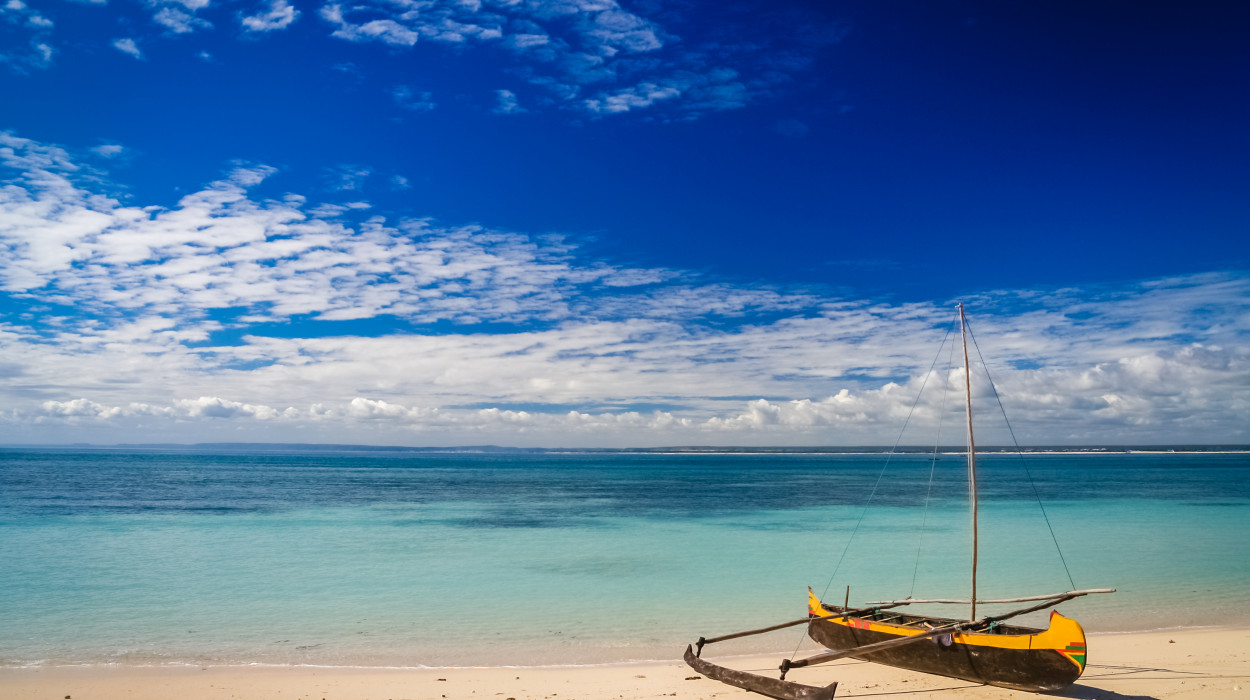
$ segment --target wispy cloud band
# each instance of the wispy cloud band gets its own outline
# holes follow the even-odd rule
[[[168,436],[409,443],[501,442],[514,444],[889,443],[922,384],[957,384],[960,370],[929,366],[953,315],[950,301],[897,304],[842,298],[819,289],[739,284],[666,269],[638,269],[586,257],[570,239],[371,215],[367,202],[317,203],[297,194],[262,199],[253,192],[280,174],[265,165],[239,167],[167,208],[125,204],[65,149],[0,133],[0,296],[7,310],[0,328],[4,403],[0,421],[11,439],[47,440],[68,434],[132,442],[157,430]],[[962,300],[975,312],[973,327],[1025,442],[1233,442],[1245,440],[1250,382],[1250,278],[1241,273],[1217,272],[1116,286],[988,292]],[[927,401],[917,405],[916,423],[935,425],[940,407]]]
[[[682,8],[626,7],[613,0],[365,0],[353,3],[327,2],[316,8],[319,36],[334,41],[383,45],[396,55],[424,43],[461,53],[467,50],[481,51],[498,67],[497,76],[515,83],[496,93],[495,113],[510,114],[520,111],[518,97],[533,109],[551,105],[596,118],[629,113],[661,113],[663,119],[693,119],[705,113],[736,109],[781,90],[799,75],[811,72],[815,56],[845,36],[845,26],[797,10],[767,13],[769,27],[762,27],[727,10],[712,23],[718,29],[711,35]],[[253,41],[287,30],[300,20],[302,12],[286,0],[264,0],[226,18],[223,5],[202,0],[151,0],[146,5],[157,33],[146,33],[138,26],[127,38],[99,37],[97,41],[142,61],[147,59],[144,49],[153,43],[234,27],[236,35]],[[10,0],[0,7],[0,19],[20,25],[29,37],[29,49],[0,53],[0,61],[23,72],[48,67],[57,53],[52,22],[19,0]],[[428,98],[413,104],[432,104]]]

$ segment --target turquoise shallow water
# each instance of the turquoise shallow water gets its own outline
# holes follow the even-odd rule
[[[50,450],[0,450],[0,663],[288,663],[419,666],[578,664],[676,657],[692,639],[798,618],[804,614],[806,585],[839,601],[849,584],[852,603],[891,597],[967,597],[968,519],[963,458],[949,454],[937,462],[931,493],[927,458],[894,456],[874,493],[885,459],[879,455],[453,455]],[[1071,602],[1061,608],[1095,631],[1250,623],[1250,454],[1169,454],[1040,455],[1025,457],[1076,587],[1118,587],[1119,593]],[[1071,585],[1017,456],[982,459],[981,595],[1007,597],[1065,590]],[[739,651],[793,649],[802,633],[788,631],[739,643]]]

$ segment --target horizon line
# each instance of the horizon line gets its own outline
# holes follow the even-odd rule
[[[596,447],[479,445],[414,446],[408,445],[380,445],[349,443],[232,442],[163,443],[0,443],[0,450],[23,449],[171,449],[194,450],[315,451],[430,452],[559,453],[589,452],[618,453],[753,453],[760,454],[843,453],[864,452],[881,453],[900,452],[919,454],[934,452],[967,454],[964,445],[807,445],[803,446],[693,445],[677,445],[646,447]],[[1074,453],[1087,452],[1188,452],[1201,453],[1224,452],[1250,452],[1250,444],[1236,443],[1161,443],[1155,444],[1108,443],[1083,445],[1048,444],[1024,445],[978,445],[977,453],[1054,452]]]

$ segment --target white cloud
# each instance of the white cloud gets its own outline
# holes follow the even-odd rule
[[[741,36],[698,44],[687,43],[652,20],[611,0],[577,2],[558,0],[483,3],[443,0],[415,3],[409,1],[367,0],[351,5],[332,3],[321,8],[321,17],[335,27],[334,37],[356,42],[375,41],[399,47],[412,47],[418,40],[460,46],[483,44],[502,47],[522,64],[517,74],[558,100],[602,116],[665,107],[680,110],[690,119],[703,112],[739,108],[790,80],[789,73],[810,70],[812,53],[844,35],[821,31],[822,24],[800,12],[789,13],[802,27],[778,27],[776,36],[764,36],[754,27],[733,27]],[[582,97],[582,86],[597,85],[598,95]],[[668,18],[680,21],[681,11],[669,11]]]
[[[372,440],[450,444],[457,440],[541,444],[600,444],[608,437],[620,444],[884,444],[892,443],[924,380],[930,388],[911,420],[912,429],[935,427],[944,390],[962,387],[962,370],[940,367],[926,381],[925,372],[951,309],[847,305],[828,317],[786,321],[715,333],[667,321],[606,322],[590,320],[549,330],[505,334],[391,335],[379,337],[251,338],[241,347],[185,347],[175,323],[134,326],[64,341],[52,353],[24,354],[23,376],[34,384],[104,387],[90,376],[108,376],[115,386],[137,387],[145,393],[118,401],[76,399],[45,407],[46,418],[92,417],[118,421],[137,415],[177,417],[181,420],[286,421],[292,425],[317,424],[336,440]],[[992,367],[1019,436],[1028,443],[1228,440],[1244,439],[1250,357],[1246,350],[1195,344],[1119,356],[1111,331],[1135,338],[1151,331],[1118,326],[1131,310],[1110,306],[1109,327],[1092,334],[1109,342],[1082,347],[1071,339],[1091,335],[1090,329],[1068,328],[1056,342],[1070,347],[1059,363],[1039,349],[1043,368],[1014,371],[1009,363]],[[680,408],[657,410],[544,410],[540,407],[623,402],[678,403]],[[1007,333],[1018,341],[1054,333],[1056,317],[1033,319]],[[160,401],[170,384],[142,381],[152,375],[180,377],[176,384],[193,398]],[[960,442],[960,400],[946,405],[947,442]],[[1013,354],[988,327],[981,327],[981,344]],[[1002,427],[985,426],[984,444],[1008,442]],[[995,413],[985,385],[979,385],[977,399],[985,415]],[[728,395],[799,396],[790,400],[717,398]],[[251,370],[229,369],[238,362],[264,362]],[[373,387],[374,396],[355,395],[355,387]],[[852,375],[877,375],[879,380],[846,378]],[[812,397],[816,386],[836,389]]]
[[[806,11],[771,14],[767,28],[737,23],[736,13],[714,12],[715,37],[709,35],[707,18],[696,19],[688,8],[621,4],[615,0],[492,0],[488,2],[457,0],[362,0],[353,3],[326,2],[316,10],[334,38],[359,43],[376,42],[392,48],[391,55],[424,42],[455,49],[458,53],[479,47],[521,81],[506,100],[497,92],[493,109],[501,113],[516,113],[523,102],[531,111],[553,105],[604,116],[661,110],[665,119],[693,119],[706,112],[739,108],[762,96],[772,95],[800,73],[812,70],[816,52],[845,35],[845,27],[832,29]],[[27,33],[26,39],[0,52],[0,62],[22,72],[50,65],[57,49],[50,37],[54,23],[21,0],[0,0],[0,16]],[[152,18],[168,39],[214,28],[207,18],[211,0],[144,0]],[[251,0],[235,14],[245,38],[286,29],[302,14],[290,0]],[[136,58],[144,59],[140,36],[113,40],[112,46]],[[431,109],[430,99],[403,101],[407,109]]]
[[[472,227],[438,229],[416,219],[392,225],[373,217],[354,230],[332,220],[337,213],[369,206],[365,203],[303,209],[299,202],[255,202],[245,192],[273,170],[247,167],[199,192],[189,194],[172,210],[130,208],[75,187],[66,176],[74,166],[64,160],[64,153],[10,136],[9,163],[23,168],[30,185],[3,190],[4,224],[0,224],[1,285],[8,290],[73,296],[99,308],[147,309],[158,314],[243,306],[281,315],[312,313],[325,318],[361,318],[384,312],[412,318],[503,319],[533,312],[542,315],[567,315],[559,285],[593,282],[611,276],[606,271],[576,271],[561,259],[563,249],[550,243],[545,250],[519,235]],[[328,173],[334,188],[357,191],[372,170],[362,166],[343,166]],[[473,296],[491,289],[490,299]]]
[[[503,42],[504,46],[518,52],[524,52],[529,49],[546,46],[551,43],[551,37],[540,29],[534,33],[516,33],[508,35]]]
[[[26,35],[23,42],[14,42],[8,47],[0,51],[0,65],[7,64],[20,73],[25,73],[27,69],[43,69],[51,65],[55,50],[49,42],[49,38],[54,25],[53,21],[40,14],[21,0],[9,0],[0,4],[0,26],[7,24]]]
[[[51,46],[43,42],[35,41],[31,44],[33,51],[33,61],[36,65],[43,66],[49,65],[55,52]]]
[[[178,400],[175,405],[191,418],[219,418],[224,419],[244,417],[265,421],[283,418],[298,417],[298,410],[291,408],[281,411],[269,406],[249,404],[220,398],[215,396],[202,396],[195,399]]]
[[[28,42],[25,49],[16,49],[0,54],[0,64],[7,64],[20,73],[25,73],[27,68],[40,69],[47,68],[51,63],[56,51],[50,44],[36,36]]]
[[[338,28],[332,34],[338,38],[358,42],[374,40],[397,46],[414,46],[420,37],[418,33],[391,19],[373,20],[360,24],[354,24],[345,20],[343,6],[336,4],[327,4],[320,9],[320,16]]]
[[[125,150],[124,146],[117,144],[103,144],[99,146],[91,148],[90,150],[100,156],[106,158],[114,158],[121,155]]]
[[[373,400],[360,397],[355,397],[340,413],[349,417],[371,420],[398,420],[408,422],[420,421],[423,417],[437,411],[423,411],[418,408],[411,408],[381,400]],[[322,412],[323,416],[328,414]]]
[[[362,189],[366,180],[372,175],[372,169],[362,165],[342,164],[326,170],[326,175],[332,189],[339,191],[358,191]]]
[[[110,420],[122,417],[147,416],[173,416],[173,410],[167,407],[152,406],[147,404],[134,403],[124,406],[106,406],[84,398],[67,401],[46,401],[41,404],[40,409],[43,417],[70,419],[87,419]]]
[[[589,12],[583,15],[583,33],[593,40],[599,51],[607,55],[613,55],[618,51],[643,52],[655,51],[663,46],[653,25],[641,17],[623,10],[614,3],[602,3],[603,10]]]
[[[196,17],[180,8],[170,7],[162,7],[153,16],[153,20],[175,34],[181,34],[190,33],[199,29],[212,29],[212,24],[206,20]]]
[[[143,56],[135,40],[131,38],[121,38],[113,41],[112,46],[123,53],[127,54],[137,59],[142,60]]]
[[[635,86],[620,90],[613,94],[602,95],[597,98],[584,100],[583,104],[586,109],[594,113],[605,114],[622,113],[643,108],[648,108],[660,101],[669,100],[679,97],[682,93],[680,89],[671,85],[663,86],[652,83],[642,83]]]
[[[326,2],[316,11],[334,38],[358,43],[377,42],[398,51],[426,42],[462,51],[480,47],[522,81],[506,100],[497,92],[493,108],[499,113],[516,113],[522,101],[530,110],[556,105],[604,116],[663,110],[666,119],[691,119],[710,111],[736,109],[787,84],[795,73],[812,70],[815,52],[846,34],[823,30],[821,23],[801,11],[788,12],[781,26],[759,27],[722,22],[735,13],[717,13],[715,38],[706,35],[707,21],[695,19],[687,7],[623,6],[615,0],[492,0],[488,2],[457,0],[362,0],[352,3]],[[21,72],[50,65],[57,46],[49,39],[54,22],[31,9],[24,0],[0,0],[0,15],[27,33],[27,39],[0,53],[0,61]],[[168,39],[214,28],[206,18],[211,0],[144,0]],[[286,29],[299,19],[301,13],[290,0],[252,0],[235,15],[246,38]],[[140,36],[113,40],[114,48],[143,60]],[[406,108],[420,110],[434,106],[429,99],[404,100]]]
[[[45,413],[52,416],[72,418],[76,417],[107,418],[120,414],[120,408],[110,408],[86,399],[77,399],[63,402],[55,401],[45,401],[41,407]]]
[[[64,440],[86,425],[140,442],[152,429],[190,441],[228,436],[239,439],[413,443],[600,444],[889,443],[926,376],[931,388],[959,384],[959,370],[926,374],[952,315],[949,303],[886,304],[831,298],[819,292],[711,282],[684,271],[623,267],[584,258],[568,241],[473,226],[445,226],[419,219],[389,221],[371,214],[366,200],[330,205],[295,195],[261,200],[250,190],[277,172],[262,166],[240,167],[166,208],[124,204],[101,192],[97,175],[82,172],[66,150],[0,132],[0,284],[8,301],[42,304],[39,314],[0,318],[0,353],[7,378],[0,392],[10,420],[48,440]],[[989,356],[1007,406],[1025,442],[1245,441],[1250,419],[1250,277],[1211,273],[1107,288],[1001,291],[967,297],[977,340]],[[410,325],[361,337],[339,334],[335,320],[401,319]],[[935,425],[939,406],[929,398],[917,406],[915,425]],[[372,169],[352,165],[339,172],[361,182]],[[290,324],[282,338],[266,334],[274,322]],[[436,334],[414,330],[445,321]]]
[[[0,16],[12,23],[18,23],[37,30],[49,29],[53,27],[54,23],[20,0],[9,0],[0,6]]]
[[[493,111],[497,114],[515,114],[524,113],[528,111],[521,107],[515,94],[511,91],[505,89],[501,89],[496,91],[497,104]]]
[[[902,383],[886,381],[875,387],[839,390],[820,398],[734,400],[707,397],[708,391],[742,390],[776,393],[803,383],[773,378],[761,383],[758,370],[792,369],[794,363],[772,357],[759,363],[746,350],[763,337],[776,336],[771,343],[795,343],[781,328],[761,328],[748,339],[725,336],[699,339],[672,329],[645,343],[637,333],[656,333],[657,326],[592,324],[565,328],[558,332],[496,337],[474,336],[290,339],[256,338],[244,351],[283,359],[277,364],[239,374],[217,372],[213,385],[244,395],[279,394],[308,400],[305,408],[207,395],[165,403],[137,401],[111,404],[84,398],[44,402],[36,413],[41,419],[116,421],[142,416],[195,421],[274,422],[318,426],[318,433],[336,441],[371,439],[426,444],[465,444],[480,441],[556,445],[634,444],[892,444],[901,425],[909,423],[903,444],[959,444],[962,439],[962,369],[940,368],[927,378],[921,370]],[[995,374],[1018,436],[1027,444],[1082,443],[1245,441],[1248,405],[1243,392],[1250,379],[1250,352],[1192,345],[1168,352],[1147,353],[1078,370],[1044,369]],[[664,396],[685,406],[666,410],[541,409],[626,395],[643,400]],[[981,407],[980,442],[989,445],[1010,444],[984,383],[974,397]],[[729,349],[733,360],[709,366],[685,361],[688,353],[704,355]],[[499,405],[460,407],[455,403],[496,393],[505,387],[509,396],[494,399]],[[353,397],[348,386],[375,385],[389,398]],[[917,405],[916,393],[925,381],[929,388]],[[678,346],[672,353],[658,347],[669,342]],[[620,349],[632,346],[633,357],[622,357]],[[534,408],[512,408],[518,401]]]
[[[301,13],[285,0],[270,0],[266,11],[252,15],[242,17],[240,21],[244,28],[253,32],[265,32],[284,29],[296,21]]]

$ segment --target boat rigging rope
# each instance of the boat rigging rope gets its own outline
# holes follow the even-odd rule
[[[951,343],[946,370],[948,380],[944,383],[942,400],[939,407],[937,433],[930,462],[930,470],[922,520],[918,541],[912,582],[907,598],[913,597],[917,581],[920,558],[927,524],[927,516],[930,505],[942,428],[950,385],[949,379],[953,358],[955,345]]]
[[[1052,525],[1050,521],[1036,485],[1027,466],[1025,458],[1010,422],[989,370],[988,364],[984,360],[970,325],[968,325],[968,332],[971,337],[983,370],[1012,439],[1017,457],[1031,487],[1037,503],[1046,523],[1060,560],[1071,585],[1071,590],[1076,590],[1077,586],[1074,582]]]
[[[918,392],[901,429],[893,445],[887,455],[886,461],[878,475],[873,487],[830,577],[820,596],[824,600],[836,576],[865,517],[893,457],[896,452],[910,420],[913,415],[935,366],[939,359],[942,351],[953,330],[953,325],[947,330]],[[789,658],[796,656],[804,638],[800,636],[794,651]]]
[[[930,367],[914,400],[896,440],[887,455],[887,459],[880,472],[856,523],[831,576],[828,581],[822,593],[821,598],[825,597],[865,517],[892,459],[895,454],[905,432],[908,424],[914,413],[929,379],[952,330],[948,329]]]

